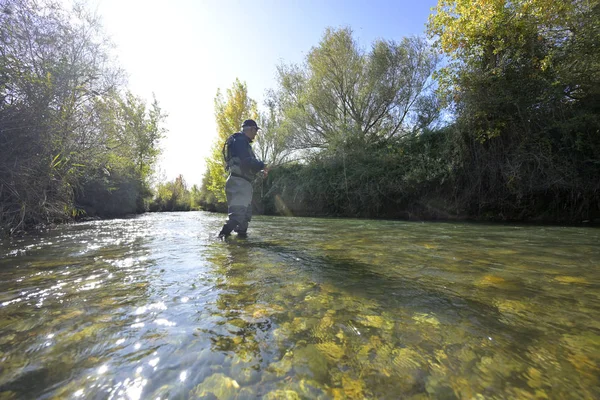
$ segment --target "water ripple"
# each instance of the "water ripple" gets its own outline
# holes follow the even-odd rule
[[[255,217],[248,240],[215,241],[213,237],[224,216],[205,213],[168,213],[61,226],[40,234],[3,242],[0,259],[0,395],[22,398],[283,398],[443,398],[600,398],[600,350],[600,232],[581,228],[424,223],[330,219]]]

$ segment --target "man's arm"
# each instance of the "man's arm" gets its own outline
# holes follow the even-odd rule
[[[232,145],[234,154],[241,160],[241,169],[247,169],[254,173],[258,172],[264,169],[265,163],[255,158],[254,156],[249,150],[250,145],[247,140],[239,138],[234,141]]]

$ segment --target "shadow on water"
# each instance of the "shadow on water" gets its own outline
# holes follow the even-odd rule
[[[377,302],[379,310],[407,307],[415,313],[437,313],[439,318],[446,318],[439,322],[453,324],[457,318],[468,319],[474,327],[481,327],[481,336],[487,338],[490,331],[511,336],[511,341],[517,333],[521,338],[516,344],[526,345],[543,334],[541,330],[534,327],[522,328],[520,332],[515,332],[515,327],[503,322],[498,308],[488,303],[465,297],[447,286],[437,285],[433,282],[425,283],[421,281],[377,270],[377,265],[366,264],[357,260],[336,255],[312,255],[298,249],[262,241],[237,243],[238,248],[260,248],[281,258],[290,272],[297,274],[297,279],[313,282],[318,285],[325,285],[336,288],[339,292],[346,292],[357,298]],[[508,287],[507,291],[535,292],[519,281],[519,287]]]

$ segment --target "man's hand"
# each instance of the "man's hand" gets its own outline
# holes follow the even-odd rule
[[[265,167],[262,172],[263,173],[263,177],[265,177],[265,179],[268,175],[270,168],[265,166]]]

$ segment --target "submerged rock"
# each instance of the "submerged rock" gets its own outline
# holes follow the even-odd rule
[[[580,277],[566,276],[558,276],[553,279],[561,283],[569,283],[584,284],[588,284],[588,281],[584,278]]]
[[[428,324],[435,327],[439,327],[440,323],[438,319],[434,316],[429,314],[422,313],[418,313],[413,316],[413,320],[421,324]]]
[[[258,397],[257,393],[250,388],[249,387],[245,387],[241,389],[237,395],[236,400],[254,400]]]
[[[359,322],[364,325],[367,326],[379,329],[383,327],[385,321],[384,320],[381,316],[373,315],[365,315],[363,316],[359,316]]]
[[[204,381],[189,392],[189,399],[198,399],[212,395],[213,395],[218,399],[230,399],[235,397],[240,387],[237,382],[221,373],[217,373],[207,377]]]
[[[231,373],[232,377],[234,377],[236,381],[244,385],[256,383],[260,380],[260,374],[256,367],[250,363],[244,362],[241,359],[239,363],[232,362]]]
[[[272,373],[279,377],[285,376],[292,368],[292,358],[287,353],[282,359],[276,362],[272,363],[268,366],[267,370]]]
[[[331,362],[335,364],[339,363],[341,359],[344,355],[344,349],[340,346],[333,342],[327,342],[321,343],[316,345],[317,349]]]
[[[328,369],[327,360],[314,344],[308,344],[310,345],[295,349],[293,355],[293,365],[295,370],[300,374],[305,374],[312,375],[316,381],[322,381],[326,379],[328,375]]]
[[[301,398],[295,391],[291,390],[278,390],[267,393],[265,396],[262,397],[263,400],[300,400]]]
[[[318,323],[318,319],[314,318],[295,317],[289,325],[291,332],[295,334],[308,330],[314,327]]]
[[[328,398],[325,392],[319,383],[315,381],[302,379],[294,388],[295,388],[302,398],[313,399],[319,399]]]
[[[364,381],[360,379],[355,379],[347,374],[343,374],[341,378],[341,388],[335,388],[331,390],[334,399],[363,399],[366,397],[364,392],[365,390]]]
[[[487,286],[500,286],[506,283],[505,279],[501,277],[492,275],[486,275],[475,283],[476,286],[484,287]]]
[[[3,391],[5,392],[0,392],[0,400],[10,400],[17,399],[18,397],[16,393],[11,391]]]

